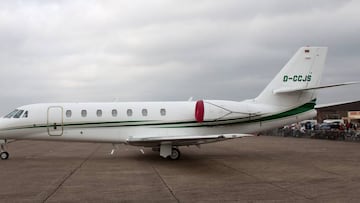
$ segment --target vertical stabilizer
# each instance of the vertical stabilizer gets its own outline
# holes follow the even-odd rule
[[[304,104],[316,98],[315,90],[298,91],[280,94],[275,93],[277,90],[292,89],[304,89],[319,86],[325,62],[327,51],[327,47],[301,47],[276,76],[259,95],[255,100],[256,102],[284,107],[292,107]]]

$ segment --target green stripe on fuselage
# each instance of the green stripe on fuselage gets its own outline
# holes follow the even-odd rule
[[[181,126],[174,126],[162,127],[165,128],[174,128],[191,127],[195,127],[216,126],[225,125],[244,124],[251,123],[268,121],[287,117],[292,116],[312,110],[313,110],[316,104],[316,99],[315,99],[311,101],[310,102],[296,108],[277,114],[266,116],[261,118],[257,118],[249,119],[249,117],[240,119],[233,119],[214,121],[210,121],[204,122],[199,125],[195,126],[185,126],[187,125]],[[192,123],[196,123],[198,122],[194,122]]]
[[[225,125],[244,124],[249,123],[260,122],[278,119],[296,115],[314,109],[316,102],[316,98],[310,102],[296,108],[277,114],[267,116],[263,117],[258,116],[242,118],[238,119],[232,119],[211,121],[207,121],[200,123],[196,121],[171,122],[167,122],[155,120],[133,121],[122,121],[100,122],[95,122],[73,123],[64,123],[63,127],[75,128],[82,127],[90,128],[103,127],[113,127],[146,126],[152,126],[155,128],[177,128],[200,127],[204,127]],[[11,128],[3,129],[6,130],[16,130],[23,129],[40,128],[44,128],[53,127],[52,125],[42,124],[38,124],[40,125],[22,126]]]

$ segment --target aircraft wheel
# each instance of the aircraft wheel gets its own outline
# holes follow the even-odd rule
[[[180,157],[180,152],[177,148],[173,148],[172,151],[171,155],[168,157],[172,160],[178,160]]]
[[[4,160],[8,159],[9,157],[9,153],[7,152],[1,152],[0,155],[1,159]]]

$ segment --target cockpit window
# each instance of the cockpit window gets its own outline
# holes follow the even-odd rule
[[[28,116],[28,111],[18,109],[15,109],[15,110],[3,117],[6,118],[20,118],[22,115],[22,118],[27,118]],[[25,113],[23,112],[25,111]]]
[[[21,110],[17,111],[17,112],[14,116],[13,118],[20,118],[24,111],[25,110]]]
[[[25,111],[24,116],[23,114],[23,118],[27,118],[28,116],[28,111]]]
[[[20,110],[16,109],[15,110],[5,116],[4,118],[10,118],[14,116],[14,115]]]

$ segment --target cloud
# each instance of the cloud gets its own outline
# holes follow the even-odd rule
[[[3,2],[0,8],[0,84],[1,102],[0,113],[4,114],[20,105],[37,102],[94,101],[111,101],[115,98],[121,101],[144,100],[185,100],[191,96],[195,98],[242,100],[256,96],[284,65],[300,46],[309,45],[317,45],[330,46],[327,65],[323,78],[324,83],[358,80],[359,70],[360,41],[358,35],[360,31],[359,13],[360,3],[353,1],[287,1],[281,0],[237,1],[233,0],[217,1],[172,1],[166,0],[145,1],[141,0],[127,1],[59,1],[15,1]],[[345,100],[360,99],[357,95],[347,93],[357,91],[358,87],[354,86],[347,89],[334,89],[332,94],[324,93],[319,94],[319,101],[323,103]]]

